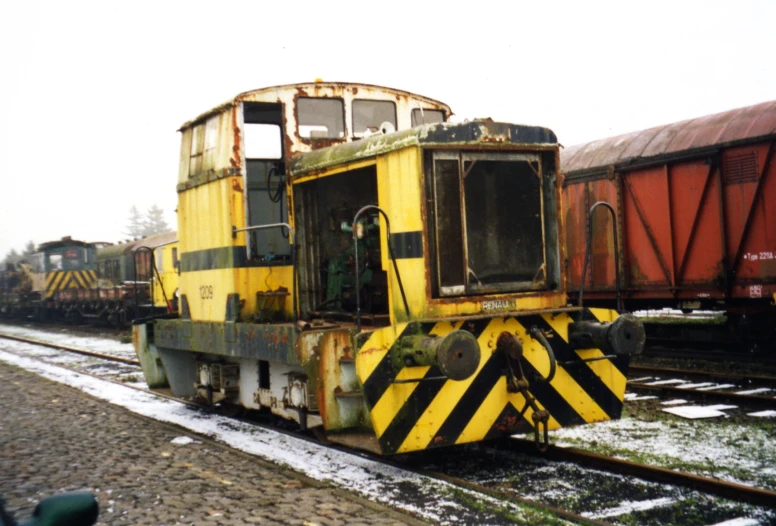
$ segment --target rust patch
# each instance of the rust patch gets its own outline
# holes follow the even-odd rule
[[[237,115],[238,113],[234,107],[232,110],[232,124],[234,132],[233,136],[234,138],[234,143],[232,148],[233,154],[230,159],[230,163],[233,168],[239,168],[241,165],[241,145],[240,124]]]
[[[361,354],[368,355],[373,353],[380,352],[384,351],[384,349],[379,347],[376,348],[362,349],[358,353]]]
[[[342,357],[346,359],[351,359],[353,358],[352,354],[352,350],[350,346],[344,346],[343,351]]]
[[[243,193],[243,188],[241,184],[241,182],[239,178],[235,177],[236,178],[232,178],[232,187],[233,191],[240,193]]]

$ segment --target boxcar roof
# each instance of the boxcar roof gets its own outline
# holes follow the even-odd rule
[[[444,108],[448,116],[452,113],[449,106],[437,100],[417,94],[393,88],[362,83],[340,82],[306,82],[308,83],[288,84],[261,88],[244,92],[181,125],[179,132],[203,121],[209,117],[241,103],[246,100],[273,102],[283,99],[283,95],[294,95],[315,97],[316,89],[352,90],[357,93],[360,88],[368,92],[381,92],[387,95],[417,99]]]
[[[177,233],[174,231],[129,241],[125,243],[113,244],[98,248],[97,259],[102,259],[114,257],[122,255],[126,253],[132,253],[140,247],[145,246],[153,249],[159,246],[173,242],[177,240]]]
[[[164,245],[173,243],[177,241],[177,232],[173,231],[163,233],[149,236],[138,241],[135,246],[138,248],[144,246],[151,248],[155,248]]]
[[[563,172],[567,174],[575,172],[592,172],[612,165],[616,167],[672,157],[682,157],[708,148],[747,142],[776,136],[776,100],[751,106],[656,127],[626,134],[568,147],[561,152],[561,163]]]
[[[300,154],[292,158],[289,165],[289,172],[293,177],[338,165],[362,161],[392,151],[412,146],[457,145],[474,147],[488,145],[509,143],[517,145],[522,144],[536,144],[555,145],[557,141],[556,135],[548,128],[494,122],[490,120],[475,120],[464,123],[440,123],[426,125],[383,135],[379,134],[358,141],[336,145]]]

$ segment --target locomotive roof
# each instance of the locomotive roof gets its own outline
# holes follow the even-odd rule
[[[315,89],[349,89],[357,93],[360,88],[368,92],[373,91],[382,92],[387,95],[417,99],[444,108],[447,114],[452,114],[449,106],[437,100],[417,94],[393,88],[370,84],[346,82],[307,82],[303,83],[290,84],[267,87],[243,92],[231,99],[199,115],[195,118],[182,124],[179,131],[186,129],[205,120],[209,117],[241,103],[246,100],[262,100],[270,102],[281,100],[281,94],[293,94],[304,97],[315,97]]]
[[[295,176],[323,169],[338,164],[362,161],[375,156],[411,146],[458,145],[472,147],[497,144],[540,144],[553,145],[557,144],[557,136],[548,128],[496,122],[489,120],[475,120],[463,123],[444,123],[430,124],[392,133],[375,135],[361,140],[333,146],[298,155],[292,158],[289,164],[289,174]]]
[[[71,239],[70,237],[63,237],[62,239],[55,241],[46,242],[39,245],[37,251],[40,252],[53,249],[60,248],[76,246],[81,247],[91,247],[95,246],[91,243],[83,241]]]
[[[606,167],[637,164],[673,157],[682,157],[700,152],[706,149],[748,142],[776,135],[776,100],[720,113],[701,117],[568,147],[561,152],[561,163],[564,173],[569,174],[573,172],[594,172]]]

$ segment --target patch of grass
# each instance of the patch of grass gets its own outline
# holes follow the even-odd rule
[[[139,378],[137,376],[133,375],[129,375],[127,376],[121,377],[121,381],[125,383],[135,383],[139,382]]]
[[[706,476],[721,477],[739,481],[745,481],[766,489],[776,489],[776,474],[761,469],[755,466],[772,466],[773,443],[776,436],[776,423],[772,421],[764,421],[748,417],[749,426],[734,422],[725,421],[703,422],[699,421],[685,422],[677,422],[672,415],[666,415],[665,424],[668,429],[661,433],[667,443],[689,446],[713,442],[729,450],[736,456],[746,460],[742,465],[732,462],[720,462],[714,458],[692,459],[669,455],[659,451],[654,452],[628,447],[633,442],[637,442],[656,432],[655,430],[623,430],[617,433],[617,441],[588,440],[583,438],[568,437],[563,439],[577,448],[607,456],[619,457],[635,462],[663,467]]]
[[[495,506],[490,502],[479,499],[474,495],[458,488],[452,488],[448,491],[452,499],[486,517],[490,516],[500,523],[522,525],[531,525],[538,524],[554,526],[567,525],[568,521],[563,520],[541,508],[519,503],[507,502]]]
[[[132,343],[133,339],[131,334],[123,334],[119,336],[119,342],[123,344],[127,344]]]

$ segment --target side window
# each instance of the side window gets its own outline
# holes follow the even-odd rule
[[[203,131],[204,125],[201,124],[196,126],[192,130],[192,137],[190,155],[189,176],[193,176],[199,173],[201,173],[203,164],[204,139],[204,135]]]
[[[216,162],[217,146],[218,142],[219,116],[215,116],[207,120],[205,124],[204,137],[203,160],[203,166],[204,170],[210,170],[215,168]]]
[[[264,124],[244,123],[245,155],[247,159],[281,159],[282,155],[282,139],[280,126],[273,124]]]
[[[155,254],[156,262],[156,267],[157,271],[161,274],[163,271],[163,254],[164,252],[162,247],[158,248]],[[154,277],[156,276],[151,276]]]
[[[397,130],[396,107],[392,101],[365,100],[357,99],[353,101],[352,109],[353,111],[353,134],[357,137],[363,137],[377,133],[389,133]]]
[[[62,270],[62,254],[49,254],[48,259],[48,267],[50,271]]]
[[[417,108],[412,110],[411,119],[411,126],[414,127],[427,124],[439,123],[444,122],[445,119],[444,112],[440,110],[434,110]]]
[[[344,108],[343,101],[339,99],[321,98],[299,98],[297,102],[298,136],[305,138],[324,138],[337,139],[344,138]]]

